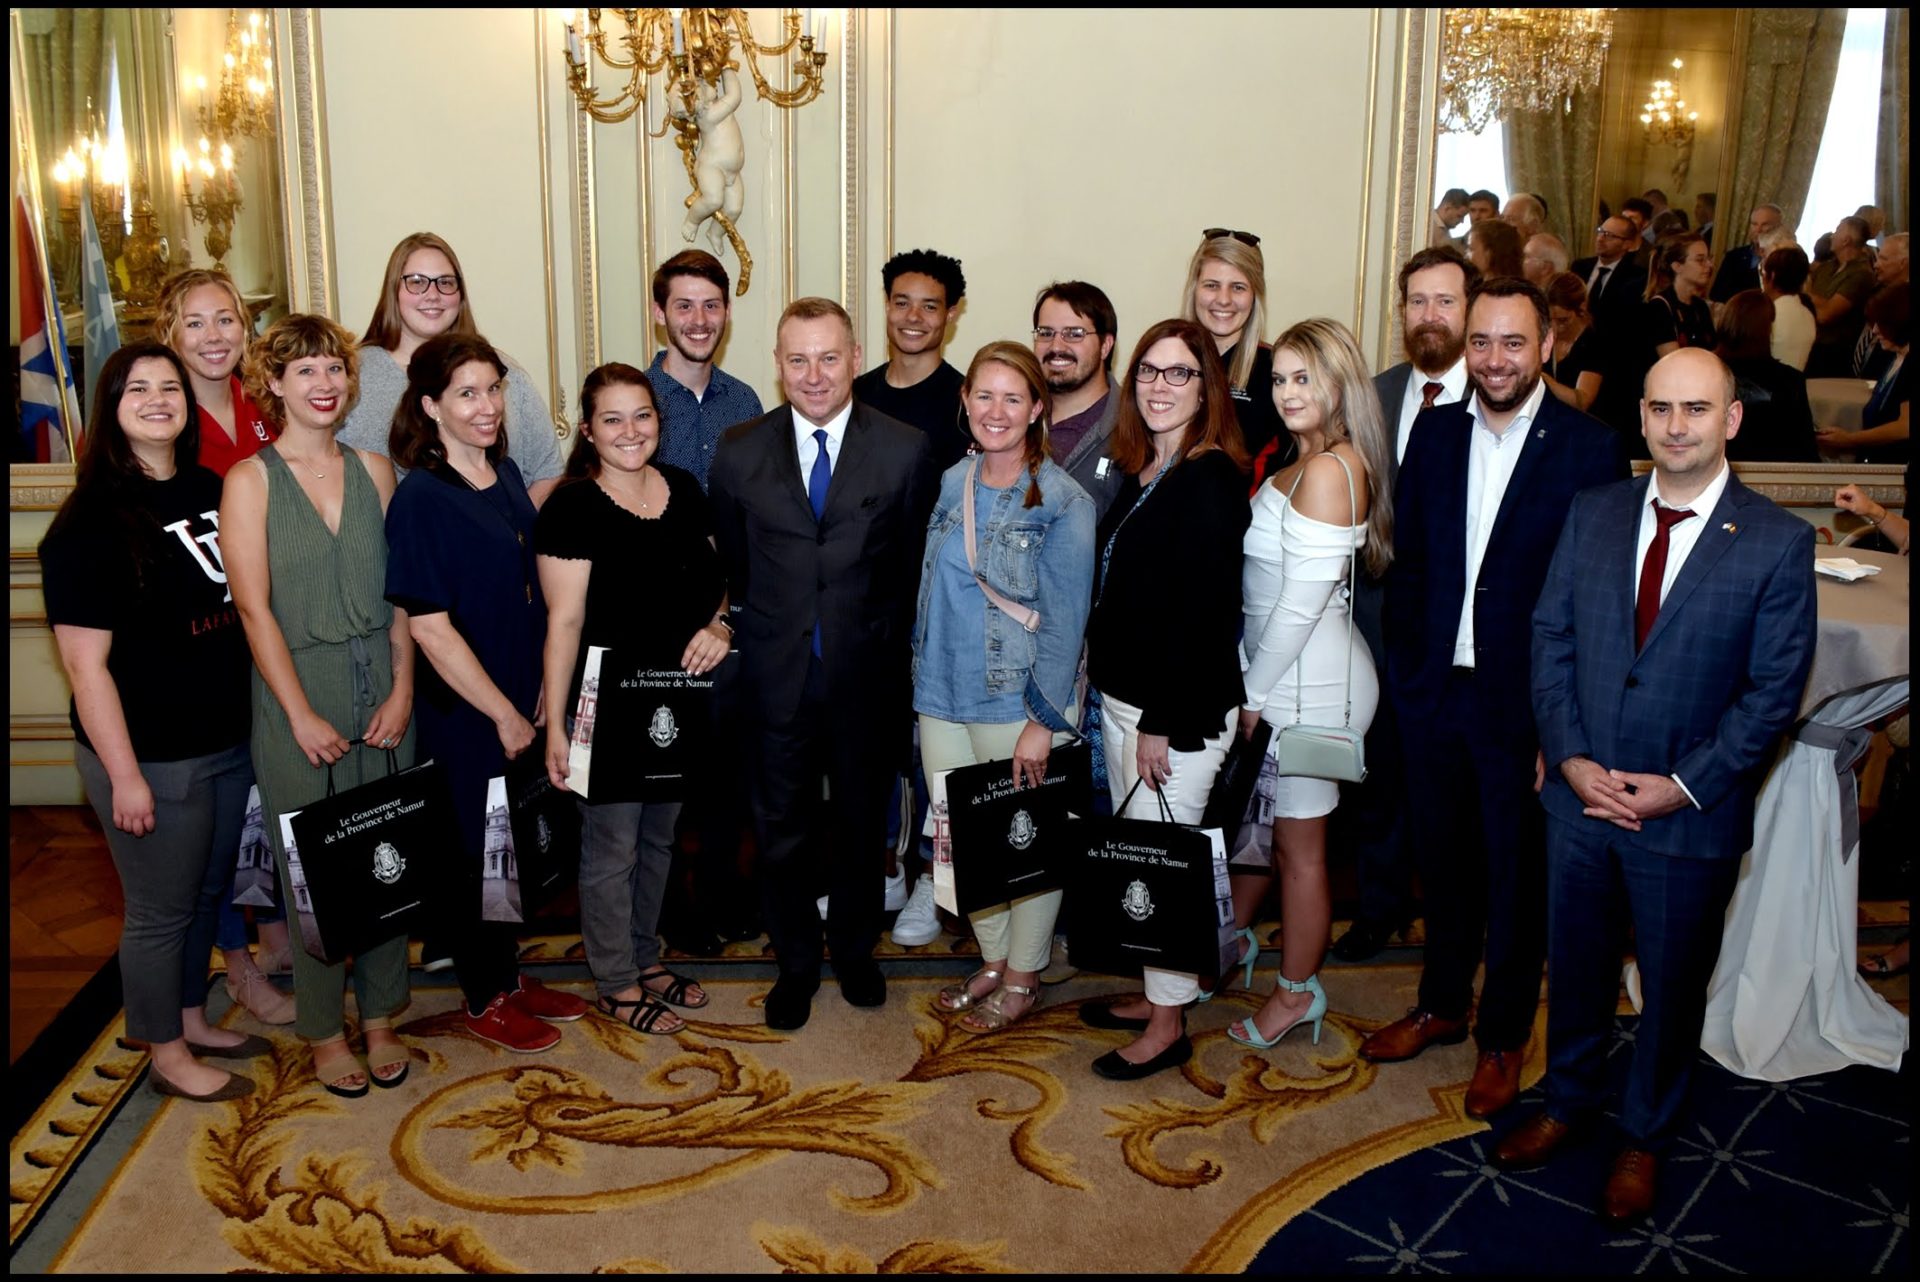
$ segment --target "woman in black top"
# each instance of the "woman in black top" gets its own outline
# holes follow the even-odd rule
[[[1642,339],[1652,349],[1646,365],[1649,370],[1654,361],[1681,347],[1712,347],[1715,341],[1712,312],[1706,296],[1712,277],[1712,257],[1706,241],[1696,234],[1681,234],[1667,238],[1656,247],[1648,297],[1642,312]]]
[[[1761,290],[1746,290],[1732,296],[1724,306],[1717,328],[1717,353],[1737,378],[1737,397],[1743,408],[1739,431],[1727,442],[1726,455],[1732,461],[1796,462],[1817,460],[1812,419],[1804,374],[1770,355],[1774,305]]]
[[[1552,354],[1544,370],[1549,390],[1563,402],[1580,411],[1588,411],[1598,397],[1604,381],[1602,340],[1593,328],[1593,319],[1588,309],[1588,290],[1582,278],[1570,272],[1559,273],[1548,282],[1547,291],[1554,342]]]
[[[1107,776],[1116,813],[1155,819],[1159,808],[1145,790],[1130,796],[1136,781],[1163,796],[1178,823],[1197,824],[1234,732],[1244,689],[1238,658],[1241,602],[1240,547],[1252,514],[1246,491],[1245,458],[1229,407],[1226,376],[1208,332],[1190,321],[1167,320],[1146,331],[1127,366],[1113,438],[1113,458],[1127,475],[1096,535],[1096,598],[1088,629],[1089,680],[1101,693]],[[1192,1047],[1184,1033],[1183,1008],[1198,995],[1197,976],[1146,968],[1146,997],[1083,1008],[1083,1017],[1097,1026],[1143,1030],[1137,1041],[1094,1062],[1095,1072],[1116,1079],[1138,1078],[1187,1061]]]
[[[552,609],[545,651],[546,687],[566,702],[550,714],[544,743],[548,773],[556,788],[568,787],[570,745],[566,714],[576,709],[589,647],[604,646],[626,665],[708,674],[732,648],[724,574],[713,545],[707,499],[691,473],[655,462],[662,425],[647,377],[633,366],[615,363],[593,370],[582,389],[580,428],[563,483],[543,509],[534,534],[539,570]],[[656,934],[680,802],[629,802],[582,796],[580,899],[582,934],[602,1013],[645,1033],[675,1034],[686,1022],[663,1003],[698,1009],[709,1001],[702,988],[661,965]]]
[[[248,748],[249,661],[246,640],[231,601],[219,548],[220,479],[198,464],[198,415],[187,372],[170,348],[140,342],[115,351],[101,372],[76,485],[40,546],[46,608],[71,688],[76,764],[104,831],[124,891],[125,915],[119,953],[128,1036],[149,1043],[153,1062],[150,1084],[158,1093],[201,1101],[230,1100],[252,1093],[254,1081],[199,1062],[194,1056],[248,1057],[272,1052],[266,1040],[210,1026],[204,1015],[209,956],[253,777]]]
[[[1266,311],[1264,261],[1257,236],[1249,232],[1210,227],[1190,260],[1182,302],[1182,317],[1207,332],[1225,370],[1233,414],[1247,458],[1253,460],[1254,483],[1291,460],[1292,438],[1283,428],[1270,400],[1272,350],[1261,339]]]
[[[1905,362],[1911,345],[1910,284],[1901,282],[1883,288],[1866,303],[1866,320],[1881,347],[1892,354],[1892,361],[1881,375],[1864,410],[1862,431],[1853,432],[1834,426],[1821,427],[1816,434],[1821,449],[1854,451],[1857,463],[1909,464],[1910,460],[1910,371]]]
[[[478,1038],[523,1054],[548,1049],[560,1040],[550,1024],[580,1019],[587,1011],[580,997],[546,988],[519,973],[514,925],[481,919],[490,781],[506,774],[508,761],[532,747],[541,715],[541,657],[546,618],[531,546],[536,511],[517,465],[507,453],[504,359],[480,335],[449,333],[430,339],[415,350],[390,435],[390,458],[409,472],[397,487],[387,513],[386,599],[407,613],[411,634],[426,663],[417,665],[414,710],[420,757],[445,765],[469,875],[446,896],[441,926],[465,997],[464,1029]],[[522,430],[543,431],[538,421]]]

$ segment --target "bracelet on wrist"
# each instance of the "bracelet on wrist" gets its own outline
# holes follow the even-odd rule
[[[725,629],[729,636],[734,635],[735,630],[729,618],[724,613],[716,616],[710,623],[720,626]]]

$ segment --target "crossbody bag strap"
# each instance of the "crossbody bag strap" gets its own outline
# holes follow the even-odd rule
[[[970,459],[964,487],[963,516],[965,551],[970,572],[989,602],[1011,618],[1029,633],[1037,633],[1041,624],[1041,616],[1030,607],[1011,601],[992,587],[978,567],[975,543],[974,492],[975,477],[978,467],[978,457]]]
[[[1347,669],[1345,685],[1345,717],[1342,725],[1351,727],[1351,676],[1352,670],[1354,611],[1351,594],[1357,579],[1357,545],[1353,544],[1349,533],[1350,553],[1349,584],[1347,655]],[[1356,493],[1350,467],[1337,453],[1328,449],[1327,453],[1341,465],[1346,477],[1350,503],[1350,519],[1349,532],[1358,522]],[[1300,662],[1297,658],[1294,665],[1296,674],[1296,708],[1295,725],[1303,720],[1303,678],[1300,668]],[[1305,462],[1287,494],[1289,512],[1293,507],[1293,495],[1304,476],[1306,467]]]

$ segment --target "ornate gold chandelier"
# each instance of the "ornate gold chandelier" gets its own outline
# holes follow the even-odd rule
[[[601,26],[602,9],[589,8],[583,34],[572,10],[564,11],[568,83],[581,112],[605,124],[622,122],[644,108],[655,76],[661,76],[666,115],[651,137],[663,137],[670,126],[685,163],[691,189],[682,238],[692,243],[701,224],[711,220],[709,234],[716,251],[730,243],[741,264],[736,294],[747,293],[753,262],[736,224],[744,199],[741,176],[744,158],[739,124],[733,118],[741,100],[737,74],[743,62],[760,99],[784,109],[798,108],[820,96],[827,56],[823,49],[824,17],[790,8],[781,10],[782,40],[764,45],[753,34],[746,8],[615,9],[625,31],[613,34]],[[592,81],[596,62],[626,76],[610,93],[602,97]],[[776,87],[759,65],[762,54],[776,60],[791,57],[784,86]]]
[[[1602,8],[1572,9],[1535,8],[1531,9],[1445,9],[1441,79],[1440,127],[1447,132],[1480,133],[1490,121],[1518,112],[1564,109],[1573,91],[1597,88],[1612,37],[1613,10]]]
[[[1639,118],[1646,128],[1646,139],[1650,146],[1670,144],[1685,146],[1692,142],[1697,126],[1698,112],[1688,109],[1676,80],[1659,79],[1654,81],[1647,101],[1642,106]],[[1683,60],[1675,57],[1670,64],[1676,74],[1684,68]]]

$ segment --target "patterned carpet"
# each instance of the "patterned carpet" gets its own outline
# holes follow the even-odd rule
[[[1607,1155],[1597,1146],[1532,1177],[1492,1177],[1483,1169],[1488,1130],[1461,1112],[1472,1046],[1441,1047],[1410,1063],[1377,1068],[1356,1058],[1358,1041],[1410,1005],[1419,969],[1405,961],[1325,972],[1334,1007],[1319,1048],[1300,1035],[1267,1056],[1230,1044],[1223,1031],[1253,1000],[1225,998],[1193,1011],[1194,1063],[1140,1083],[1103,1082],[1085,1065],[1128,1038],[1083,1027],[1076,1005],[1123,984],[1087,977],[1048,991],[1042,1011],[1001,1034],[970,1036],[934,1011],[933,994],[960,972],[952,957],[889,960],[889,1003],[878,1011],[851,1009],[828,982],[804,1031],[769,1032],[756,1010],[769,980],[757,960],[695,967],[715,999],[680,1036],[646,1039],[590,1015],[547,1054],[517,1057],[465,1035],[453,1013],[458,995],[421,975],[402,1027],[416,1061],[402,1088],[345,1101],[322,1092],[295,1040],[239,1017],[228,1025],[276,1037],[277,1056],[250,1066],[262,1089],[250,1099],[212,1107],[162,1100],[143,1088],[145,1057],[121,1044],[117,1019],[15,1137],[11,1155],[13,1272],[723,1272],[1615,1271],[1762,1267],[1787,1260],[1906,1267],[1908,1082],[1870,1072],[1869,1098],[1839,1078],[1766,1089],[1732,1079],[1701,1112],[1695,1174],[1671,1176],[1662,1203],[1664,1236],[1605,1234],[1586,1208]],[[586,993],[567,942],[530,949],[534,974]]]

